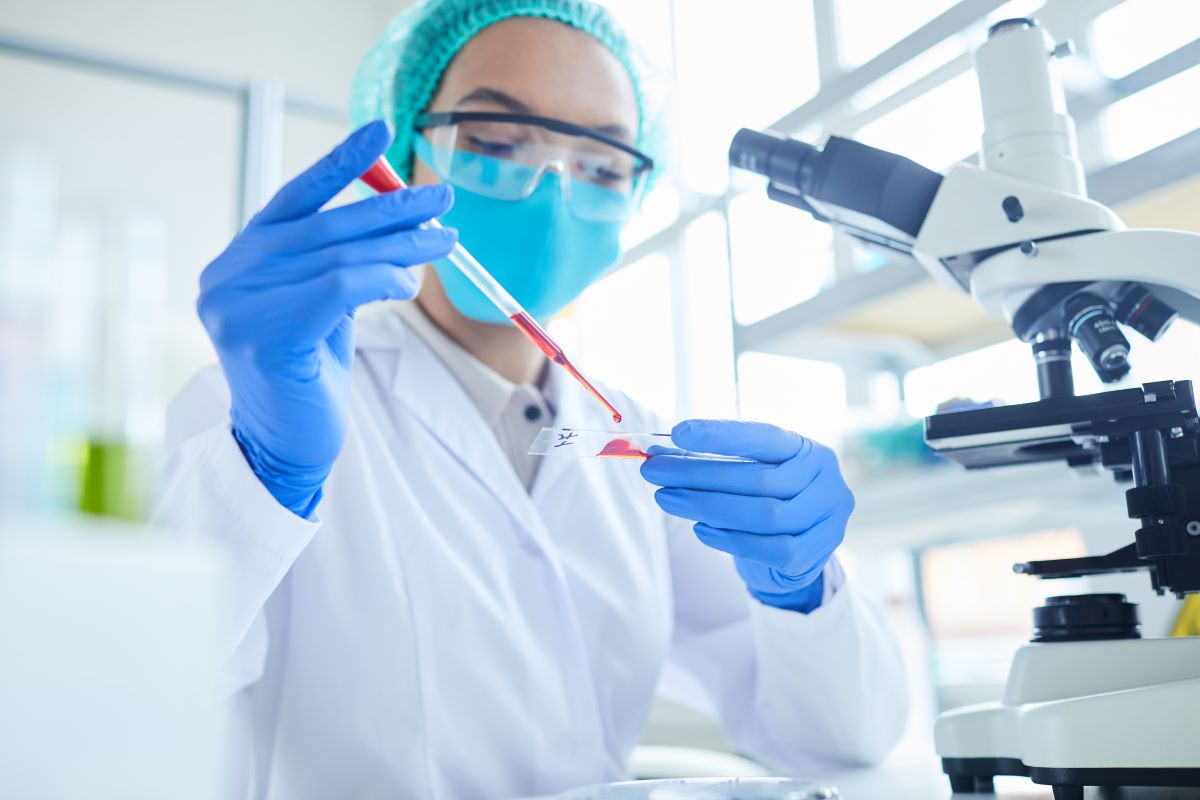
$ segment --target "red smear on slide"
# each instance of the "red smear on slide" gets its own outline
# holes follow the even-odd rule
[[[596,456],[601,457],[635,459],[645,459],[649,458],[649,454],[633,446],[629,439],[621,438],[616,438],[607,443],[604,447]]]

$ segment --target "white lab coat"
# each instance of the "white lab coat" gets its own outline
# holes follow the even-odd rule
[[[811,615],[765,607],[748,596],[728,557],[699,543],[687,523],[660,512],[635,463],[547,457],[527,494],[484,421],[449,372],[394,313],[360,315],[346,441],[313,522],[301,519],[277,504],[252,473],[229,431],[227,387],[217,367],[200,372],[174,401],[168,418],[169,452],[158,521],[227,545],[234,567],[226,669],[238,722],[239,796],[285,800],[345,798],[498,798],[553,793],[582,784],[623,778],[623,766],[643,727],[661,675],[665,692],[713,707],[735,745],[776,768],[802,775],[880,758],[900,734],[907,704],[898,648],[877,611],[848,583]],[[612,425],[599,408],[555,369],[546,388],[559,424],[603,429]],[[620,397],[628,431],[661,430],[661,424]]]

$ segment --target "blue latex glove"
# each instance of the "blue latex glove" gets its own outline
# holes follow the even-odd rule
[[[283,187],[204,271],[200,279],[199,315],[216,349],[232,395],[231,417],[234,435],[256,475],[280,504],[307,518],[320,500],[322,486],[343,444],[353,352],[354,312],[358,306],[375,300],[412,298],[419,284],[408,268],[446,256],[457,238],[453,230],[422,230],[418,225],[446,211],[453,201],[450,189],[442,184],[389,193],[321,212],[327,202],[364,172],[389,145],[392,133],[383,121],[363,126],[305,172]]]
[[[763,423],[711,420],[687,420],[676,425],[670,434],[675,445],[683,450],[746,457],[754,462],[721,462],[666,453],[653,455],[642,464],[642,477],[660,487],[654,498],[666,513],[697,521],[694,530],[703,543],[734,556],[737,570],[753,596],[766,605],[807,612],[819,607],[823,591],[822,569],[844,537],[845,528],[854,505],[853,495],[842,478],[835,454],[830,449],[790,431]]]

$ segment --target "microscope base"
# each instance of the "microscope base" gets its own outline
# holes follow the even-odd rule
[[[994,775],[1029,776],[1034,782],[1055,787],[1056,800],[1081,797],[1083,786],[1200,787],[1200,731],[1194,723],[1195,709],[1200,708],[1200,638],[1061,642],[1026,645],[1016,654],[1002,701],[956,709],[940,716],[935,727],[935,746],[955,793],[990,792]]]

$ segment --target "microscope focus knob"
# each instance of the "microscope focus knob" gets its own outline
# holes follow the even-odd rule
[[[1166,484],[1155,484],[1130,488],[1126,492],[1126,500],[1128,515],[1131,519],[1159,517],[1166,515],[1179,515],[1185,513],[1187,506],[1187,499],[1184,487],[1180,484],[1168,483]]]
[[[1188,553],[1185,529],[1181,525],[1168,523],[1146,526],[1135,532],[1136,550],[1137,556],[1141,559],[1146,559],[1180,555],[1184,555]]]

